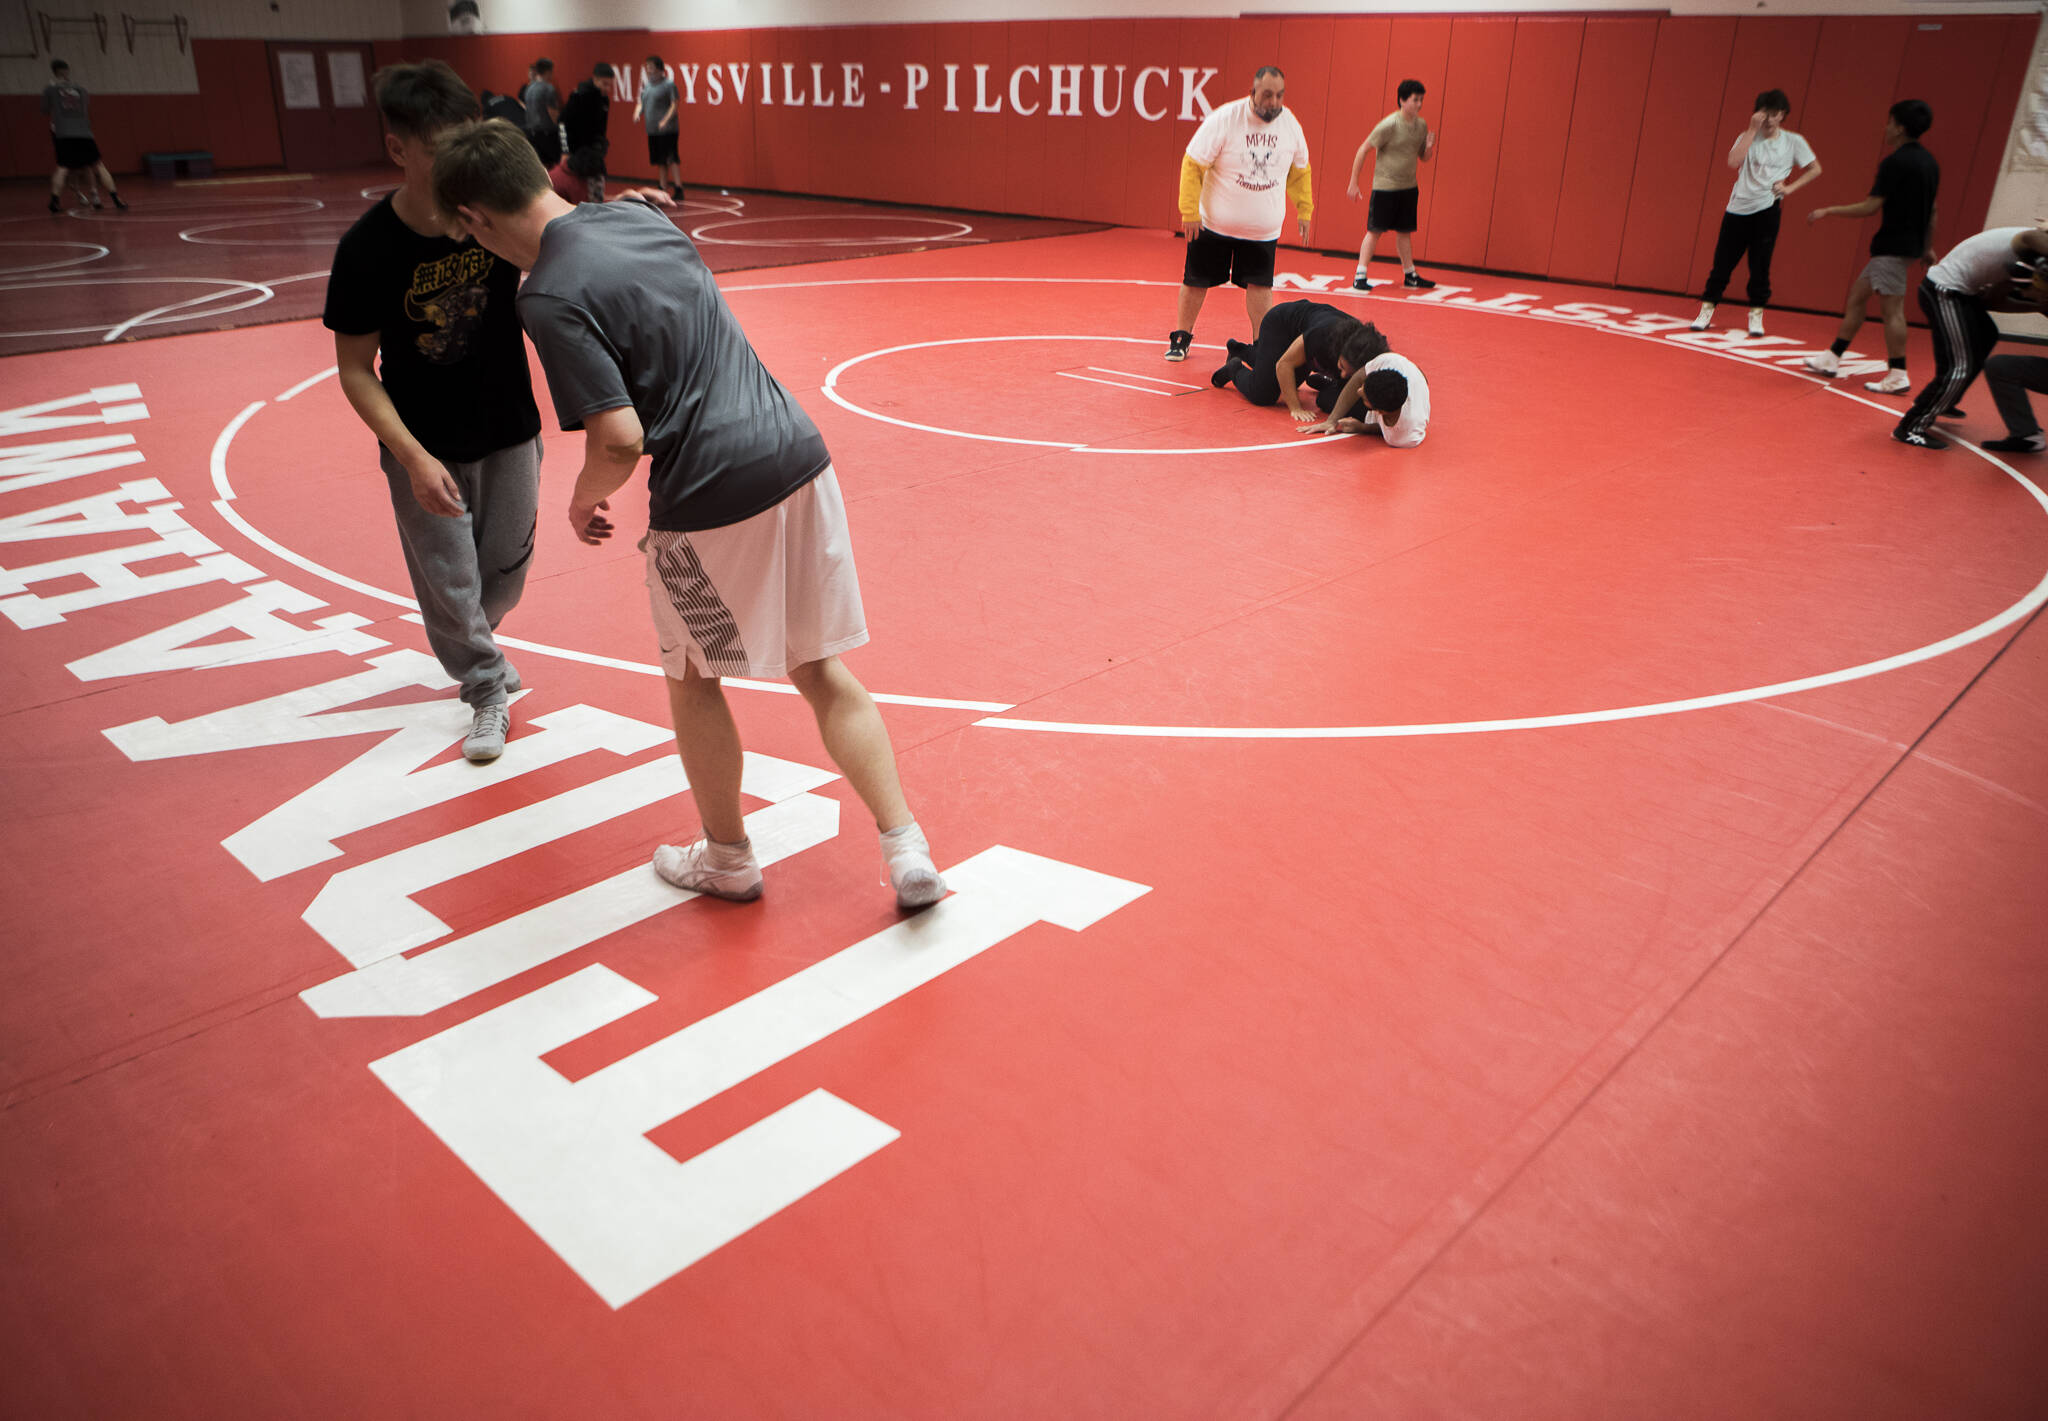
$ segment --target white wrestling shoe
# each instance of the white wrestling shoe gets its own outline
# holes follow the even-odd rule
[[[1830,350],[1824,350],[1806,358],[1804,365],[1806,369],[1814,373],[1830,377],[1838,376],[1840,369],[1840,359]]]
[[[914,822],[880,834],[879,838],[888,882],[895,892],[899,908],[911,912],[930,906],[946,896],[949,890],[932,859],[926,839],[918,825]]]
[[[683,847],[661,844],[654,853],[651,866],[663,880],[679,888],[735,902],[755,901],[763,891],[763,877],[748,840],[734,846],[705,839]]]
[[[1748,337],[1760,337],[1765,336],[1764,321],[1764,308],[1754,307],[1748,311],[1747,333]]]
[[[1882,380],[1865,382],[1865,388],[1870,391],[1885,394],[1898,394],[1910,392],[1912,388],[1911,381],[1904,370],[1888,369]]]
[[[1701,332],[1710,328],[1716,308],[1715,303],[1702,303],[1699,312],[1689,329],[1695,332]]]

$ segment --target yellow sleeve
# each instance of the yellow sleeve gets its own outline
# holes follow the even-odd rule
[[[1311,219],[1314,206],[1311,183],[1311,172],[1308,165],[1290,168],[1287,183],[1287,195],[1294,204],[1299,220],[1305,222]]]
[[[1184,154],[1181,169],[1179,196],[1179,210],[1183,221],[1196,221],[1199,217],[1201,192],[1208,168],[1189,155]]]

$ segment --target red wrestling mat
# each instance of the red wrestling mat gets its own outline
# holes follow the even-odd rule
[[[1180,248],[1146,234],[1113,233],[729,277],[733,309],[827,434],[848,497],[875,641],[848,662],[884,700],[913,802],[959,893],[918,920],[897,920],[863,822],[795,696],[736,688],[756,837],[781,858],[758,905],[684,900],[644,866],[653,843],[690,831],[635,554],[644,495],[629,488],[613,548],[582,549],[561,519],[581,441],[550,434],[535,577],[505,629],[526,684],[508,754],[480,769],[455,751],[467,720],[422,650],[370,445],[333,385],[328,336],[309,322],[9,361],[0,437],[0,581],[9,943],[0,1002],[0,1217],[6,1248],[0,1410],[21,1415],[1163,1416],[2024,1415],[2040,1407],[2048,1084],[2033,1062],[2046,1010],[2048,757],[2038,738],[2048,511],[2030,466],[1892,444],[1897,403],[1789,370],[1827,325],[1787,318],[1771,344],[1697,336],[1608,294],[1506,283],[1355,300],[1431,378],[1435,420],[1421,449],[1298,440],[1285,416],[1206,387],[1207,362],[1245,320],[1231,292],[1213,295],[1188,365],[1160,361]],[[1961,436],[1995,433],[1979,390]],[[1337,263],[1289,282],[1341,287]]]

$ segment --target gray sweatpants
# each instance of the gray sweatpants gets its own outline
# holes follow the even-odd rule
[[[520,599],[534,549],[542,443],[540,437],[502,449],[478,461],[444,463],[461,492],[465,513],[454,518],[427,513],[415,499],[408,474],[387,450],[380,450],[402,547],[429,643],[446,674],[460,683],[462,701],[472,706],[502,704],[519,685],[518,675],[497,644],[492,632]]]

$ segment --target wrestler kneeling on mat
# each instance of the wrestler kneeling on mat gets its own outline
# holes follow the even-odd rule
[[[1234,386],[1250,403],[1264,406],[1282,402],[1297,421],[1310,422],[1317,417],[1300,404],[1298,388],[1304,382],[1317,391],[1317,405],[1327,413],[1339,388],[1361,364],[1389,349],[1377,329],[1334,307],[1302,300],[1272,306],[1262,319],[1255,343],[1228,342],[1228,358],[1210,378],[1215,387]]]
[[[1382,341],[1382,352],[1353,369],[1331,402],[1329,416],[1324,421],[1299,432],[1312,435],[1336,433],[1376,434],[1393,448],[1414,448],[1424,441],[1430,414],[1430,390],[1420,369],[1408,358],[1384,349]]]

